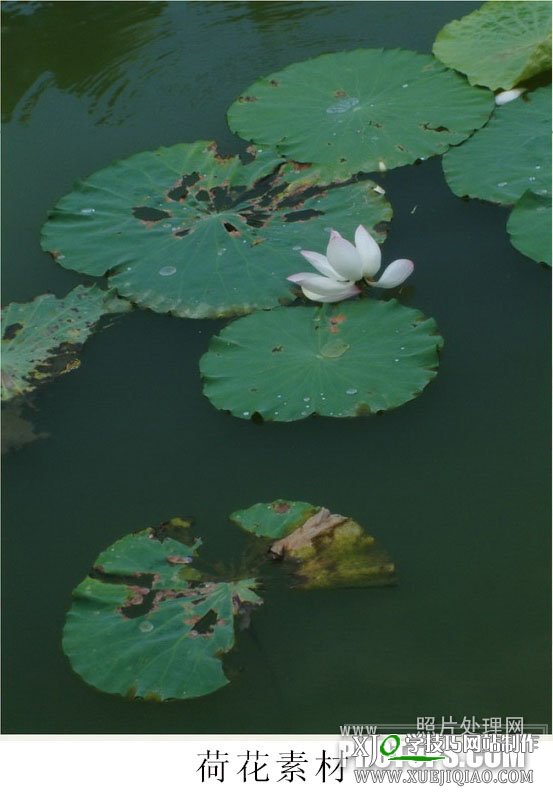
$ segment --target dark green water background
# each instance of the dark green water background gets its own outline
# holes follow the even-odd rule
[[[395,212],[383,258],[410,257],[417,267],[401,299],[435,317],[446,342],[438,378],[418,399],[387,415],[348,421],[315,418],[288,425],[252,425],[216,411],[202,395],[197,361],[223,322],[181,320],[136,310],[88,341],[80,369],[40,389],[34,402],[37,426],[51,435],[4,458],[4,528],[3,732],[36,733],[179,733],[240,732],[334,733],[346,722],[414,724],[417,716],[523,716],[530,724],[550,721],[549,589],[549,272],[512,249],[504,229],[509,210],[452,196],[437,159],[392,171],[381,178]],[[80,179],[111,162],[145,149],[199,139],[217,139],[228,152],[243,146],[226,128],[225,109],[252,80],[295,61],[326,52],[359,47],[402,47],[428,53],[440,27],[480,5],[468,2],[68,3],[4,4],[4,302],[27,301],[48,290],[61,295],[82,281],[39,250],[39,231],[49,208]],[[304,593],[287,590],[277,567],[265,573],[264,603],[231,659],[232,684],[207,698],[166,704],[134,703],[94,691],[72,673],[60,647],[60,636],[72,589],[87,572],[97,553],[119,536],[178,514],[195,516],[207,557],[233,559],[245,538],[226,518],[232,510],[279,497],[304,499],[353,516],[379,538],[395,559],[401,579],[397,588]]]

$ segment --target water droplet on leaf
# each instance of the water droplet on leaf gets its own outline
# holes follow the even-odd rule
[[[138,626],[138,627],[141,632],[146,632],[144,633],[150,632],[154,629],[154,625],[151,622],[147,621],[142,621]]]

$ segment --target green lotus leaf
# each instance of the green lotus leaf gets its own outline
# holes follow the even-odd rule
[[[397,407],[417,396],[436,374],[439,350],[443,343],[433,319],[425,319],[420,311],[402,306],[396,300],[384,301],[365,299],[320,307],[281,308],[267,313],[261,312],[229,324],[211,340],[209,349],[200,362],[205,394],[215,407],[227,411],[240,418],[249,419],[254,415],[266,420],[285,422],[301,419],[311,415],[342,417],[359,416]]]
[[[507,229],[514,247],[533,260],[551,265],[552,238],[551,233],[551,217],[552,207],[551,196],[542,195],[538,196],[530,192],[526,192],[517,203],[510,215],[507,225]]]
[[[186,699],[211,693],[228,683],[220,657],[234,647],[234,617],[245,607],[261,604],[261,600],[254,591],[255,579],[245,579],[232,582],[197,582],[201,577],[188,563],[194,560],[199,543],[186,544],[168,537],[159,538],[160,530],[148,529],[121,538],[99,556],[90,575],[76,587],[64,629],[63,648],[75,672],[91,685],[108,693],[153,700]]]
[[[1,323],[2,345],[1,399],[5,401],[32,391],[43,382],[77,368],[81,364],[76,355],[81,344],[90,336],[101,315],[129,310],[130,305],[116,297],[114,292],[106,292],[95,286],[90,287],[78,286],[61,300],[50,294],[40,296],[28,303],[12,303],[3,310]]]
[[[538,194],[549,194],[551,185],[551,87],[542,87],[522,98],[497,108],[488,124],[462,145],[449,151],[443,158],[444,173],[449,186],[456,195],[473,197],[504,204],[513,204],[529,189]]]
[[[258,503],[246,509],[237,511],[231,514],[230,519],[245,531],[253,533],[257,536],[275,539],[283,538],[305,522],[308,518],[316,513],[320,509],[308,503],[298,501],[276,500],[270,503]]]
[[[265,146],[273,146],[285,156],[297,162],[311,164],[319,180],[344,179],[353,174],[388,169],[412,163],[446,151],[450,145],[459,143],[487,121],[493,107],[493,97],[488,91],[470,87],[462,77],[447,69],[431,56],[400,50],[367,49],[329,54],[291,65],[253,83],[228,110],[230,128],[244,138]]]
[[[361,526],[351,519],[303,502],[277,500],[271,503],[259,503],[247,509],[233,513],[230,518],[243,529],[258,536],[271,539],[272,543],[269,552],[274,557],[285,561],[291,565],[296,587],[307,589],[370,587],[396,584],[395,567],[387,554]]]
[[[446,65],[466,74],[470,83],[488,87],[494,90],[511,88],[551,67],[551,2],[494,0],[485,3],[477,10],[460,19],[448,23],[438,34],[433,47],[434,55]]]
[[[221,158],[211,142],[196,142],[140,153],[95,173],[60,200],[43,229],[42,246],[65,267],[94,276],[109,274],[109,285],[140,306],[185,317],[214,317],[239,314],[292,302],[295,296],[286,278],[300,263],[299,249],[315,249],[320,242],[321,229],[327,226],[342,228],[360,223],[370,228],[391,218],[390,206],[373,183],[365,182],[333,188],[318,186],[291,165],[282,165],[282,158],[260,150],[246,165],[237,157]],[[374,235],[381,241],[381,232]]]

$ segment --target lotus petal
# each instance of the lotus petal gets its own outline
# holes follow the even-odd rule
[[[344,279],[355,281],[359,280],[363,275],[363,268],[360,256],[353,244],[346,240],[336,231],[332,229],[326,255],[333,269],[337,271]]]
[[[376,287],[391,289],[397,286],[404,282],[414,269],[414,265],[412,261],[405,259],[399,259],[394,261],[386,268],[378,281],[370,283]]]
[[[329,262],[327,257],[322,254],[315,252],[302,250],[301,255],[309,261],[309,263],[323,275],[327,277],[339,280],[341,279],[341,275],[333,268]]]
[[[355,245],[361,260],[364,277],[372,277],[379,271],[381,264],[381,253],[379,245],[363,226],[359,225],[355,232]]]

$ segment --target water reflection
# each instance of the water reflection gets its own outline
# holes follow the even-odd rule
[[[307,16],[327,14],[331,11],[337,11],[332,6],[337,4],[313,2],[296,2],[292,0],[288,2],[265,2],[261,1],[250,2],[225,2],[227,11],[235,12],[234,19],[240,19],[249,18],[261,30],[270,30],[273,25],[278,23],[280,33],[286,30],[295,28],[297,21]],[[339,5],[352,5],[352,3],[343,3]]]
[[[5,75],[9,74],[10,80],[5,82],[2,108],[3,120],[14,118],[26,122],[44,90],[54,85],[60,90],[90,97],[89,113],[100,113],[100,122],[105,122],[110,115],[116,100],[127,86],[129,65],[138,60],[141,48],[161,33],[162,25],[160,16],[167,2],[33,2],[29,3],[7,2],[2,7],[3,66]]]

